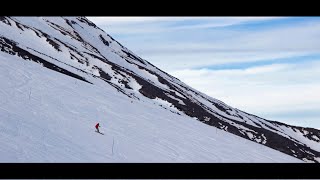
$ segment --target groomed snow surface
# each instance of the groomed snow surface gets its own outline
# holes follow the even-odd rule
[[[95,84],[89,84],[51,70],[41,67],[41,65],[34,62],[25,61],[18,57],[0,52],[0,162],[242,162],[304,162],[300,160],[272,149],[209,126],[185,115],[180,116],[154,104],[153,100],[140,101],[131,99],[120,93],[116,89],[99,79],[89,80]],[[101,130],[105,135],[95,133],[94,125],[98,122],[102,125]]]

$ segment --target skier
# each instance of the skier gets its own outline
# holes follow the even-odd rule
[[[99,128],[100,127],[101,127],[98,122],[95,126],[95,128],[98,130],[96,131],[100,133]]]

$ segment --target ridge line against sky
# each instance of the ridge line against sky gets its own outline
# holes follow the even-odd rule
[[[196,89],[222,101],[235,108],[272,120],[279,121],[294,125],[311,127],[320,129],[320,17],[86,17],[125,46],[139,56],[186,83]]]

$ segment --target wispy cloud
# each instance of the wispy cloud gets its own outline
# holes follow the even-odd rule
[[[301,125],[305,122],[319,128],[320,124],[315,122],[319,114],[310,112],[320,111],[320,80],[318,80],[320,76],[320,17],[314,17],[178,17],[88,17],[95,23],[139,56],[175,76],[193,87],[234,107],[267,118]],[[301,113],[309,111],[308,115]]]
[[[197,67],[218,65],[221,64],[262,61],[293,57],[298,56],[306,56],[311,54],[320,53],[320,42],[317,37],[320,37],[320,19],[317,21],[302,21],[297,24],[289,24],[285,26],[281,25],[266,29],[262,28],[256,31],[249,31],[244,28],[240,31],[232,28],[224,29],[214,28],[209,30],[203,29],[196,29],[189,31],[181,31],[188,26],[201,26],[207,24],[209,19],[215,19],[206,17],[200,22],[189,25],[187,23],[179,24],[177,19],[192,19],[193,17],[178,18],[174,17],[169,22],[177,22],[170,28],[182,29],[177,32],[151,34],[151,35],[135,33],[133,29],[147,31],[154,28],[157,32],[159,29],[166,29],[168,25],[164,25],[160,23],[153,23],[156,22],[169,21],[170,17],[160,17],[153,19],[150,17],[141,17],[137,20],[139,25],[130,25],[130,28],[123,28],[122,31],[130,31],[131,35],[121,35],[121,31],[119,37],[122,43],[134,52],[143,58],[149,61],[156,62],[155,64],[166,70]],[[221,23],[240,24],[245,22],[250,23],[248,22],[280,20],[274,17],[264,18],[253,17],[245,21],[246,17],[226,19],[229,18],[220,18]],[[140,27],[142,22],[145,27]],[[123,23],[129,20],[125,19]],[[286,17],[281,20],[285,21]],[[210,22],[214,24],[218,22]],[[273,24],[269,22],[271,27]],[[109,33],[108,29],[105,31]]]
[[[238,53],[247,52],[262,53],[266,52],[269,53],[276,52],[274,53],[285,52],[320,52],[320,42],[317,37],[320,37],[320,20],[318,24],[304,24],[303,27],[296,27],[296,26],[284,28],[268,30],[269,31],[247,32],[238,32],[230,30],[221,32],[213,31],[204,34],[200,34],[196,31],[187,33],[184,34],[184,38],[178,39],[181,41],[171,41],[165,38],[161,39],[156,37],[155,40],[159,40],[156,44],[150,39],[136,48],[139,53],[148,54],[152,55],[153,54],[159,55],[169,53],[169,54],[176,53],[176,54],[183,53],[214,53],[218,52],[229,53]],[[219,36],[226,36],[226,38],[220,39]],[[141,43],[139,39],[136,39],[137,43]],[[222,32],[230,34],[227,36]],[[144,39],[142,35],[141,40],[142,42]],[[218,36],[214,34],[218,32]]]
[[[286,123],[292,123],[291,118],[288,114],[305,111],[307,112],[314,111],[320,112],[320,108],[319,104],[320,98],[320,78],[320,61],[313,61],[304,63],[290,64],[276,64],[249,68],[245,69],[227,70],[215,70],[207,69],[191,70],[193,69],[186,70],[172,71],[171,74],[178,77],[183,81],[195,88],[211,96],[219,99],[232,106],[257,115],[274,120],[281,114],[287,114]],[[310,118],[302,114],[294,119],[299,119],[306,121]],[[315,113],[312,118],[320,118]],[[280,119],[285,119],[283,115]]]
[[[88,19],[92,21],[98,25],[107,25],[128,24],[133,24],[145,22],[169,22],[176,21],[197,20],[203,21],[207,20],[221,22],[233,22],[233,24],[240,22],[257,21],[274,19],[278,19],[282,17],[204,17],[206,16],[200,17],[196,17],[198,16],[192,17],[193,16],[185,17],[187,16],[177,17],[174,16],[170,17],[156,17],[158,16],[152,17],[131,16],[124,17],[126,16],[98,17],[90,17],[89,15]]]
[[[87,18],[94,22],[101,27],[107,28],[109,33],[114,34],[126,34],[149,33],[154,33],[175,31],[179,30],[196,29],[205,28],[224,27],[239,24],[259,21],[277,19],[281,19],[278,17],[89,17]],[[194,22],[197,21],[197,23]],[[183,22],[183,24],[180,23]]]

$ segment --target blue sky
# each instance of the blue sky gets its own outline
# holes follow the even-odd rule
[[[234,107],[267,119],[285,122],[294,125],[320,128],[320,17],[87,17],[125,46],[143,58],[191,86]]]

